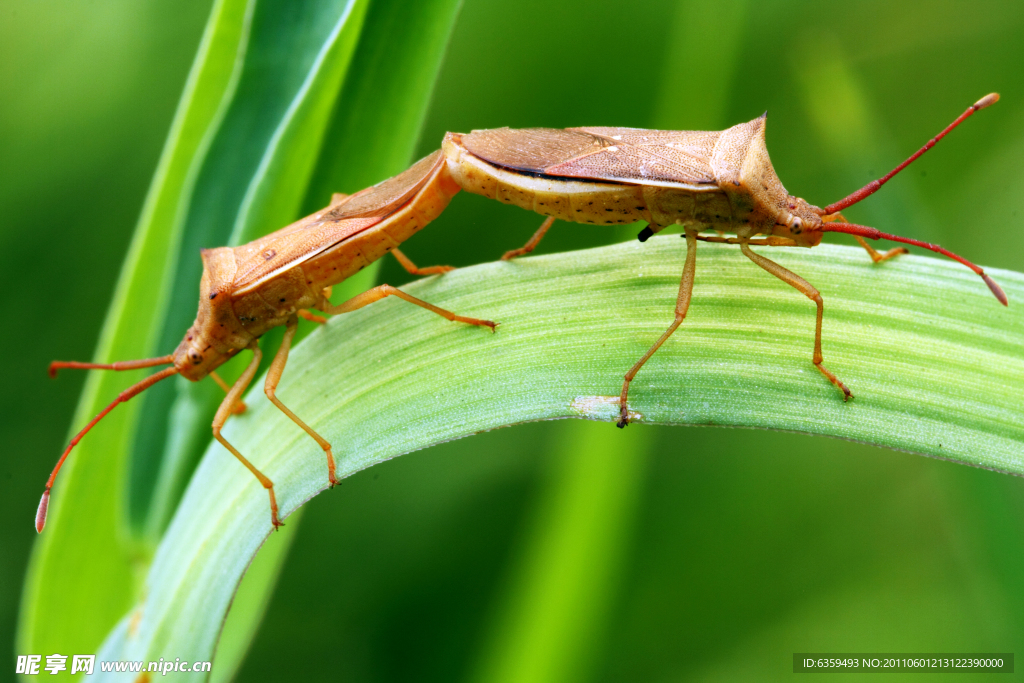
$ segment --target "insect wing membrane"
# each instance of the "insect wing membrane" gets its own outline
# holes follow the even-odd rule
[[[417,162],[401,174],[357,193],[335,207],[329,210],[328,215],[335,220],[376,216],[385,217],[393,213],[410,201],[423,187],[442,163],[442,152],[438,150]]]
[[[475,131],[461,138],[467,150],[487,162],[507,168],[550,176],[621,182],[635,184],[655,184],[702,189],[716,185],[710,164],[715,144],[720,134],[716,131],[663,131],[628,128],[588,127],[568,129],[499,129]]]
[[[600,140],[589,134],[559,129],[536,128],[520,129],[501,128],[488,130],[478,130],[462,137],[463,144],[471,153],[484,160],[495,165],[531,173],[545,174],[548,168],[574,158],[599,152],[605,147]]]
[[[345,240],[381,222],[407,204],[427,182],[442,161],[439,151],[421,160],[401,174],[357,193],[332,207],[318,212],[264,237],[234,249],[238,267],[234,281],[236,293],[243,293],[256,287],[277,274],[300,264]]]

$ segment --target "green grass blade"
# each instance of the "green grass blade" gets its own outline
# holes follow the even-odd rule
[[[286,558],[297,533],[302,511],[298,510],[292,522],[267,539],[247,570],[234,598],[216,649],[216,654],[210,680],[216,683],[231,681],[242,662],[261,623]]]
[[[544,497],[538,504],[526,543],[517,552],[476,662],[472,680],[483,682],[587,680],[608,626],[606,606],[622,588],[616,582],[616,569],[629,542],[634,504],[642,485],[641,470],[650,454],[650,435],[643,430],[626,430],[613,438],[597,436],[593,424],[564,425],[562,436],[548,457],[561,465],[561,476],[552,476]],[[729,125],[723,119],[745,32],[746,0],[713,3],[684,0],[676,5],[668,43],[668,54],[650,118],[644,125],[657,129],[721,129]],[[716,45],[716,70],[694,70],[691,65],[701,60],[700,45],[708,41]],[[623,231],[632,237],[643,224],[627,226]],[[607,243],[614,241],[613,231],[606,231]]]
[[[310,211],[325,205],[332,190],[354,191],[401,171],[409,162],[458,5],[452,0],[416,4],[417,30],[408,23],[410,9],[397,2],[365,3],[314,2],[302,6],[260,6],[253,16],[252,40],[245,53],[235,94],[195,173],[195,189],[185,221],[182,258],[174,278],[172,301],[164,321],[159,347],[172,349],[195,315],[195,287],[202,269],[195,255],[200,247],[243,242],[297,219],[306,201]],[[133,454],[133,512],[146,537],[156,540],[162,531],[190,473],[209,438],[209,423],[220,396],[213,385],[179,381],[155,387],[147,397],[142,436]],[[372,286],[375,267],[337,288],[338,300]],[[403,39],[401,49],[381,50],[381,44],[391,34]],[[225,368],[228,378],[238,369]],[[340,147],[338,140],[354,140]]]
[[[350,64],[354,38],[367,4],[366,0],[311,0],[304,2],[276,4],[252,3],[248,41],[238,56],[237,75],[220,116],[211,125],[205,145],[194,161],[186,212],[182,219],[181,256],[167,286],[171,297],[161,326],[158,348],[173,350],[196,315],[196,286],[202,274],[199,249],[245,241],[295,219],[296,214],[281,219],[282,207],[295,206],[303,198],[309,178],[296,152],[316,148],[327,122],[324,112],[333,106],[343,74]],[[143,540],[155,544],[169,519],[162,512],[173,508],[183,489],[173,483],[186,481],[210,438],[209,422],[222,395],[215,385],[175,379],[153,388],[144,398],[143,415],[132,451],[131,526]],[[227,379],[240,370],[231,364],[223,369]]]
[[[344,86],[326,131],[322,133],[323,119],[318,119],[315,131],[322,152],[307,193],[309,212],[326,204],[333,191],[355,191],[398,173],[409,165],[450,32],[453,28],[459,2],[452,0],[416,3],[412,8],[402,2],[374,2],[363,19],[360,41],[344,78]],[[217,647],[213,680],[231,680],[259,626],[290,543],[274,538],[257,556],[234,597],[232,608]],[[375,264],[335,288],[334,301],[342,301],[372,286],[380,263]],[[278,145],[288,161],[267,163],[267,167],[292,167],[278,174],[277,187],[298,172],[294,167],[302,164],[301,173],[310,172],[313,155],[295,157],[293,144]],[[275,190],[275,202],[297,208],[298,193]],[[294,536],[298,523],[297,517],[284,532],[290,539]],[[309,106],[322,116],[323,109]]]
[[[131,438],[138,406],[129,404],[114,412],[77,450],[64,467],[53,494],[46,530],[34,549],[22,603],[18,637],[20,652],[92,651],[134,598],[136,556],[124,543],[120,489],[123,484],[126,450]],[[215,5],[183,96],[109,310],[95,358],[100,362],[153,355],[156,336],[167,304],[165,282],[176,263],[181,198],[192,161],[217,110],[233,72],[236,52],[244,37],[246,1],[223,0]],[[142,374],[93,373],[88,380],[74,420],[76,430],[111,400],[131,381],[139,380]]]
[[[350,66],[369,3],[353,0],[335,18],[329,34],[325,37],[268,142],[248,185],[236,218],[229,244],[241,244],[286,225],[298,217],[335,102]]]
[[[400,173],[410,164],[422,129],[440,66],[461,4],[460,0],[433,0],[429,2],[406,3],[393,1],[373,3],[367,17],[359,47],[320,155],[305,207],[305,212],[312,212],[325,205],[333,192],[353,193]]]
[[[1019,305],[1002,308],[973,274],[954,263],[914,255],[874,267],[860,249],[826,245],[814,250],[771,251],[773,257],[821,288],[826,304],[824,349],[827,365],[849,384],[858,398],[847,404],[811,364],[814,308],[805,298],[745,260],[734,247],[701,244],[693,305],[686,323],[644,369],[633,384],[631,405],[640,423],[743,426],[796,431],[857,440],[1024,475],[1024,315]],[[333,321],[296,348],[277,394],[335,445],[342,477],[411,450],[505,425],[564,416],[613,421],[622,374],[669,323],[685,251],[680,239],[666,236],[652,241],[471,267],[409,285],[409,292],[462,314],[490,317],[502,323],[495,334],[441,320],[403,302],[388,300]],[[123,642],[109,641],[119,658],[154,659],[168,655],[208,660],[241,574],[271,529],[266,492],[217,445],[205,457],[153,562],[137,632]],[[229,423],[226,435],[274,480],[284,516],[327,487],[320,449],[255,391],[247,414]],[[1013,302],[1024,302],[1024,274],[993,270]]]
[[[303,213],[310,213],[324,206],[334,192],[353,193],[398,174],[409,166],[422,130],[438,73],[461,5],[460,0],[436,0],[412,3],[392,0],[373,2],[367,15],[360,43],[325,137],[304,205]],[[332,300],[338,304],[375,285],[380,265],[378,261],[334,288]]]

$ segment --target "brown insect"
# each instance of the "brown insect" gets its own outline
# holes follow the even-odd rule
[[[199,315],[174,354],[160,358],[109,364],[54,362],[50,373],[65,367],[120,370],[174,364],[126,390],[71,441],[50,477],[37,513],[37,531],[43,527],[50,488],[65,457],[86,432],[115,406],[174,373],[196,381],[209,374],[228,392],[213,421],[213,435],[257,477],[270,494],[273,525],[280,526],[272,482],[243,457],[219,432],[230,414],[241,406],[240,397],[256,373],[261,355],[256,339],[271,328],[285,324],[287,333],[266,377],[265,393],[278,407],[318,442],[327,455],[329,483],[336,483],[331,445],[292,413],[274,396],[300,316],[323,322],[305,309],[315,308],[330,314],[348,312],[393,294],[452,320],[495,328],[493,322],[454,315],[384,284],[335,307],[329,303],[328,289],[390,250],[412,274],[434,274],[449,271],[447,266],[418,269],[395,247],[439,215],[460,188],[549,216],[524,247],[505,253],[505,260],[533,251],[555,219],[594,224],[622,224],[644,219],[649,224],[638,236],[642,242],[673,223],[683,226],[687,253],[672,325],[625,375],[620,396],[620,428],[629,423],[628,388],[638,371],[683,322],[694,286],[696,241],[736,243],[750,260],[815,301],[817,310],[813,363],[849,400],[852,392],[822,364],[821,337],[823,302],[819,292],[802,278],[750,249],[750,245],[814,247],[826,232],[852,233],[876,263],[908,251],[900,246],[881,255],[863,240],[882,238],[926,248],[958,260],[981,276],[1000,302],[1007,305],[1006,295],[981,268],[941,247],[846,222],[840,211],[866,198],[976,111],[997,102],[995,92],[979,100],[932,140],[889,174],[823,210],[787,193],[775,173],[765,147],[765,116],[722,131],[659,131],[627,128],[501,129],[446,134],[442,148],[400,175],[349,197],[338,195],[326,209],[245,246],[204,250]],[[215,368],[246,347],[254,352],[253,361],[230,389],[214,372]]]
[[[848,223],[839,212],[871,195],[973,113],[999,100],[995,92],[977,101],[932,140],[887,175],[823,209],[786,193],[771,164],[765,142],[765,115],[723,131],[662,131],[626,128],[502,129],[475,131],[467,135],[448,133],[442,147],[449,164],[438,172],[448,172],[463,189],[550,216],[523,248],[508,252],[501,258],[510,259],[533,250],[556,218],[582,223],[620,224],[643,220],[650,224],[637,235],[642,242],[671,224],[682,225],[688,249],[672,324],[626,374],[621,390],[619,428],[629,423],[628,388],[638,371],[683,322],[693,293],[696,241],[736,243],[751,261],[809,297],[818,306],[812,364],[849,399],[853,393],[822,364],[821,337],[823,302],[818,290],[796,274],[750,249],[750,245],[816,247],[825,232],[852,233],[876,263],[908,251],[900,246],[881,255],[863,239],[886,239],[922,247],[956,259],[981,276],[1001,304],[1008,305],[1004,292],[980,267],[934,244],[884,233],[874,228]]]
[[[50,366],[51,377],[63,368],[126,370],[164,365],[171,366],[126,389],[72,439],[49,477],[36,514],[36,530],[41,532],[45,523],[50,490],[65,459],[82,437],[113,408],[175,373],[195,382],[209,375],[227,392],[213,419],[213,436],[252,472],[269,493],[273,527],[281,526],[273,483],[224,438],[220,431],[231,414],[245,409],[240,397],[257,373],[262,354],[256,340],[268,330],[284,324],[286,332],[267,374],[264,391],[270,400],[324,449],[330,485],[337,483],[332,446],[276,398],[276,388],[285,366],[299,317],[322,323],[326,320],[307,311],[312,307],[328,314],[347,313],[389,296],[396,296],[451,320],[495,329],[495,322],[453,314],[383,283],[335,307],[329,300],[331,285],[339,283],[390,251],[409,272],[420,276],[451,271],[449,266],[418,268],[396,247],[440,214],[459,188],[447,174],[439,172],[446,162],[439,151],[423,159],[398,176],[350,196],[335,194],[329,207],[251,243],[234,248],[222,247],[202,251],[203,269],[197,318],[174,353],[163,357],[106,364],[55,361]],[[243,349],[252,350],[252,361],[230,388],[214,370]]]

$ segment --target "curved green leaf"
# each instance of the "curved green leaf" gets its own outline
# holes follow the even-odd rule
[[[693,303],[686,323],[644,368],[632,386],[631,405],[639,423],[743,426],[788,430],[853,439],[1024,475],[1024,317],[1019,306],[1001,307],[973,274],[954,263],[914,256],[874,266],[860,249],[825,245],[813,251],[772,250],[771,256],[820,287],[826,302],[824,348],[826,364],[849,384],[858,398],[847,403],[810,363],[815,309],[808,300],[744,259],[735,247],[701,244]],[[277,394],[335,446],[339,475],[345,476],[400,454],[503,425],[565,417],[613,421],[622,374],[669,323],[685,250],[680,240],[664,237],[648,242],[475,266],[411,284],[409,292],[462,314],[492,318],[502,323],[496,333],[448,322],[398,300],[388,300],[334,320],[295,349]],[[113,659],[211,658],[233,592],[252,557],[271,531],[265,490],[216,444],[206,454],[156,555],[131,635],[124,628],[110,636],[103,653]],[[248,413],[230,422],[225,434],[274,481],[284,517],[327,486],[323,455],[315,443],[254,390]],[[1024,274],[993,270],[1013,302],[1024,301]]]
[[[457,0],[439,0],[418,4],[415,14],[422,24],[399,50],[381,50],[380,40],[409,14],[400,3],[368,0],[311,0],[263,5],[252,0],[222,0],[215,5],[130,252],[97,356],[100,361],[144,357],[172,350],[195,314],[195,290],[201,270],[198,249],[252,238],[296,218],[310,193],[310,181],[339,189],[363,178],[323,149],[325,140],[366,135],[374,141],[372,171],[396,172],[408,164],[458,6]],[[22,609],[21,644],[23,651],[91,651],[137,596],[148,562],[203,448],[209,443],[212,411],[222,397],[215,386],[176,379],[162,384],[113,413],[76,451],[60,477],[45,535],[38,543]],[[92,373],[75,422],[79,426],[96,413],[140,373]],[[253,604],[264,603],[277,569],[268,569],[251,588]],[[382,99],[368,85],[367,77],[388,86],[390,97]],[[378,107],[396,107],[399,94],[404,94],[399,116],[373,113]],[[246,634],[232,639],[241,649],[259,620],[251,619]],[[371,41],[360,36],[367,17]]]
[[[348,2],[339,9],[326,2],[314,12],[298,13],[296,26],[282,25],[276,16],[267,24],[274,29],[267,32],[268,44],[274,43],[277,50],[286,51],[289,42],[298,42],[308,37],[303,29],[306,24],[313,28],[311,44],[319,46],[318,52],[309,55],[311,64],[293,72],[303,76],[301,83],[286,85],[297,87],[289,100],[287,96],[291,92],[275,93],[269,100],[279,105],[288,103],[268,140],[239,205],[229,244],[241,244],[287,224],[298,216],[334,106],[353,56],[368,6],[368,2]],[[321,37],[316,35],[320,26],[329,27],[328,35]],[[241,104],[249,112],[257,111],[250,101]],[[265,74],[255,69],[253,81],[265,78]]]
[[[238,51],[233,79],[224,94],[224,106],[208,128],[204,144],[192,161],[188,186],[182,198],[181,231],[176,267],[165,284],[169,299],[153,354],[174,349],[196,314],[196,287],[202,272],[199,249],[247,241],[295,219],[309,182],[310,154],[321,142],[345,72],[349,66],[368,0],[316,0],[270,5],[248,0],[247,39]],[[141,398],[142,414],[131,449],[129,528],[148,551],[158,540],[190,474],[211,437],[208,425],[223,393],[211,384],[197,385],[179,378],[156,386]],[[230,380],[239,369],[229,364],[222,373]]]
[[[139,406],[129,405],[111,415],[78,449],[63,468],[52,500],[46,531],[34,548],[23,599],[19,627],[19,652],[91,652],[135,597],[138,552],[125,541],[121,497],[116,494],[123,486],[126,457]],[[229,90],[235,72],[237,52],[246,40],[249,0],[222,0],[215,4],[117,286],[95,357],[98,362],[151,356],[168,299],[167,282],[176,265],[181,233],[182,196],[186,189],[194,156],[201,151],[208,128],[216,120],[225,92]],[[73,424],[82,425],[126,387],[125,376],[114,373],[92,373],[87,381]],[[130,373],[137,381],[142,373]]]
[[[262,167],[277,172],[262,174],[259,184],[272,199],[260,214],[261,227],[274,227],[272,204],[285,204],[294,212],[299,210],[299,190],[305,190],[308,212],[325,205],[333,191],[355,191],[398,173],[409,165],[432,89],[459,6],[458,0],[436,0],[408,6],[403,2],[372,2],[362,23],[362,32],[329,121],[320,106],[303,104],[313,115],[289,117]],[[217,648],[213,681],[230,681],[259,625],[299,521],[295,519],[281,535],[269,542],[256,557],[232,602],[232,609]],[[342,301],[372,287],[380,263],[376,263],[335,288],[334,301]],[[313,132],[321,158],[310,153],[311,144],[289,145],[284,139],[300,127]],[[209,442],[209,415],[196,427]],[[251,203],[246,203],[245,217],[255,216]],[[333,82],[329,87],[309,88],[314,92],[337,87]],[[282,223],[288,220],[287,213],[277,212]],[[302,184],[295,184],[295,176],[302,176]],[[239,235],[253,234],[243,229]]]

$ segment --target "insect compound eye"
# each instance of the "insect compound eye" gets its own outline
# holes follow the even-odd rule
[[[203,359],[202,355],[198,351],[194,350],[190,350],[188,355],[191,362],[195,365],[197,365],[201,363]]]
[[[800,234],[803,229],[803,221],[798,218],[794,218],[790,226],[791,232],[794,234]]]

